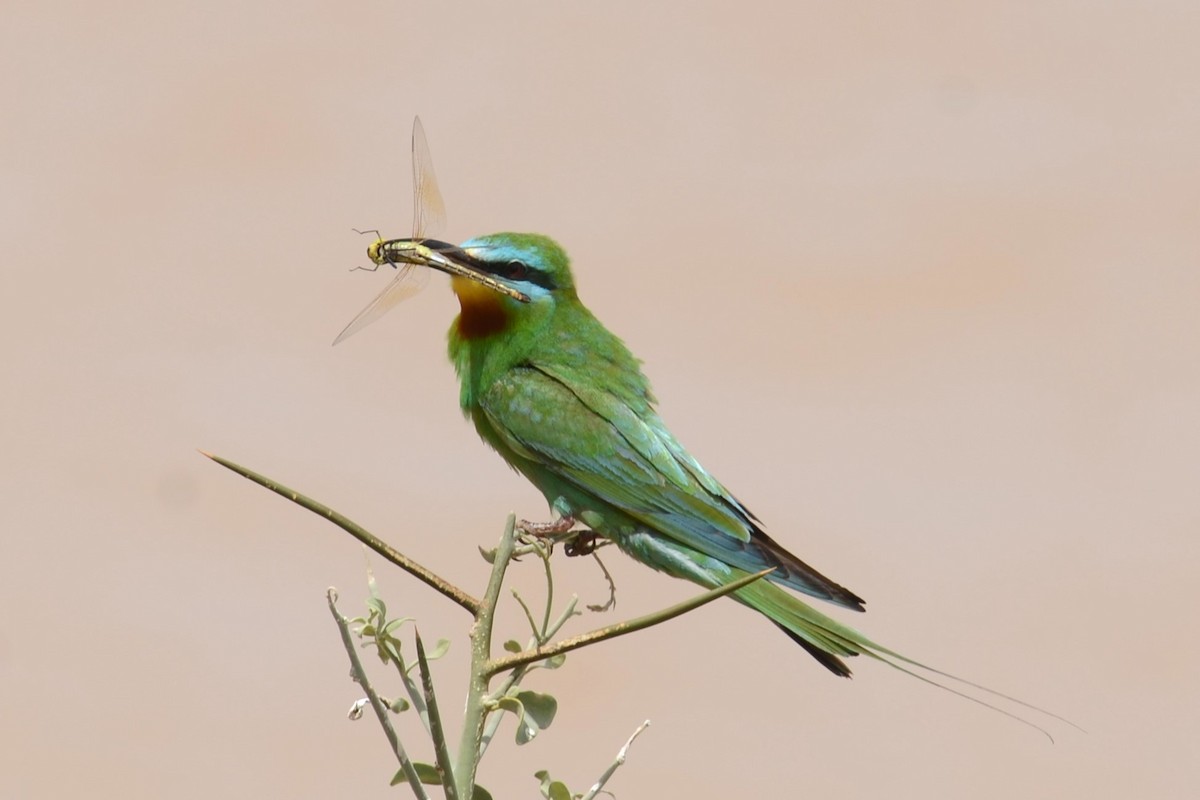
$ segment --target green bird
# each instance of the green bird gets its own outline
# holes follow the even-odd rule
[[[772,572],[732,593],[732,598],[762,614],[836,676],[851,676],[844,659],[861,654],[1051,735],[1037,724],[919,672],[950,679],[1073,725],[1069,720],[1015,698],[930,667],[880,645],[804,602],[795,592],[863,612],[863,599],[809,566],[767,534],[758,518],[689,454],[666,427],[655,408],[656,401],[638,360],[580,301],[568,256],[553,239],[533,233],[500,233],[474,238],[458,246],[427,237],[427,227],[438,228],[444,221],[444,209],[420,119],[412,127],[414,218],[411,238],[373,241],[366,252],[374,265],[398,268],[392,282],[336,337],[335,344],[362,329],[418,288],[412,272],[422,266],[447,273],[461,308],[448,333],[448,352],[460,381],[460,406],[483,440],[543,493],[558,521],[529,527],[533,533],[566,533],[578,522],[648,567],[712,590],[766,569]]]
[[[769,536],[756,516],[682,447],[656,412],[654,396],[637,357],[581,303],[567,253],[549,237],[527,233],[499,233],[472,239],[459,245],[419,237],[373,242],[367,253],[376,265],[421,265],[448,273],[461,310],[448,331],[449,355],[460,380],[460,406],[484,441],[539,489],[560,519],[543,530],[566,531],[577,521],[646,566],[712,589],[767,568],[774,572],[732,594],[736,600],[764,615],[835,675],[850,676],[844,657],[866,654],[903,669],[884,656],[920,666],[814,609],[789,590],[858,611],[864,610],[862,598],[821,574]],[[357,319],[339,339],[360,327]],[[372,306],[359,319],[373,318]]]

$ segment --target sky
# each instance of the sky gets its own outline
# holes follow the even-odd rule
[[[797,555],[866,599],[868,613],[838,615],[890,649],[1057,713],[1085,730],[1021,710],[1054,738],[862,658],[851,681],[833,677],[747,608],[721,601],[657,628],[580,651],[526,685],[559,698],[554,726],[520,748],[507,721],[478,776],[495,797],[534,796],[539,768],[583,792],[642,721],[652,720],[609,785],[619,798],[752,796],[1112,798],[1188,796],[1200,780],[1195,576],[1200,569],[1200,269],[1200,11],[1191,3],[906,3],[646,4],[216,3],[17,4],[0,30],[0,240],[3,244],[0,607],[0,796],[18,798],[396,797],[394,760],[375,722],[345,719],[357,695],[324,595],[334,585],[347,615],[362,613],[368,562],[391,609],[452,646],[435,673],[448,724],[457,731],[466,677],[469,617],[323,520],[205,460],[198,448],[235,460],[334,507],[465,589],[481,595],[488,570],[477,549],[494,545],[508,513],[545,520],[545,500],[483,445],[461,415],[443,338],[457,308],[441,274],[421,293],[334,349],[332,339],[388,280],[365,270],[369,228],[404,237],[412,220],[409,139],[413,116],[422,116],[447,212],[446,240],[511,229],[551,234],[571,255],[581,299],[642,358],[672,432]],[[671,605],[696,591],[608,550],[618,607],[571,621],[572,634]],[[555,558],[556,594],[602,603],[608,586],[591,560]],[[511,587],[538,598],[540,565],[526,559],[512,570]],[[506,594],[498,635],[524,637],[523,614]],[[400,735],[417,758],[431,759],[412,718],[400,718]]]

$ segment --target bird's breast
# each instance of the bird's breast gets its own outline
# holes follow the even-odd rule
[[[459,336],[467,340],[479,339],[502,332],[509,326],[510,318],[501,296],[491,289],[478,283],[465,278],[454,276],[452,280],[452,288],[460,302],[460,314],[456,322]]]

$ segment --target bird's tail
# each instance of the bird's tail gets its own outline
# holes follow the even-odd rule
[[[1069,720],[1023,701],[921,663],[875,642],[857,630],[821,613],[793,594],[766,580],[759,580],[731,594],[733,598],[766,616],[832,673],[845,677],[852,675],[843,658],[862,655],[924,682],[1010,717],[1034,728],[1053,740],[1048,731],[1019,715],[943,682],[949,681],[1052,717],[1075,727]],[[619,542],[621,548],[638,560],[656,569],[710,588],[726,584],[750,574],[665,538],[649,533],[637,533]]]

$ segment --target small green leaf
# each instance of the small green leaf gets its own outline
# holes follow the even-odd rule
[[[562,666],[566,659],[567,655],[566,653],[560,653],[545,660],[540,664],[543,668],[552,670],[557,669]]]
[[[523,713],[518,720],[516,735],[516,744],[522,745],[532,741],[542,729],[548,727],[552,722],[557,710],[557,701],[550,695],[524,690],[501,699],[501,704],[506,700],[514,700],[521,705]]]
[[[398,649],[394,643],[396,641],[388,638],[377,643],[380,657],[385,664],[392,660],[399,662],[401,661]]]
[[[426,655],[427,660],[434,660],[442,657],[447,653],[450,647],[450,641],[446,639],[439,639],[433,648],[428,651]]]
[[[515,640],[508,640],[503,643],[503,649],[508,652],[513,653],[519,653],[523,649],[520,643]]]
[[[518,723],[515,739],[517,745],[519,746],[527,744],[537,736],[539,729],[534,721],[527,716]]]
[[[532,740],[540,730],[536,720],[526,715],[524,707],[520,700],[510,694],[493,701],[495,708],[511,712],[517,717],[516,743],[522,745]]]
[[[557,701],[552,695],[539,693],[528,690],[517,692],[516,697],[522,705],[526,716],[533,719],[538,728],[544,729],[549,727],[553,721],[557,711]]]
[[[495,707],[515,714],[519,719],[524,716],[524,709],[520,701],[511,696],[505,696],[495,700]]]
[[[374,596],[367,599],[366,604],[371,611],[379,616],[386,617],[386,604],[381,598]]]
[[[401,713],[408,710],[412,705],[404,698],[398,698],[389,706],[392,711],[396,713]]]
[[[420,762],[413,762],[413,766],[420,782],[429,785],[441,785],[442,781],[441,776],[433,765]],[[389,785],[396,785],[409,783],[407,777],[402,769],[396,773]]]
[[[549,798],[549,786],[551,782],[550,773],[546,770],[540,770],[533,774],[539,781],[539,790],[543,797]]]
[[[479,553],[488,564],[494,564],[496,553],[496,549],[486,549],[482,547],[478,547]]]
[[[391,634],[394,630],[408,622],[412,621],[416,618],[410,617],[404,617],[387,622],[382,629],[383,634],[387,635]]]
[[[533,776],[539,779],[539,790],[542,796],[548,800],[573,800],[569,789],[560,781],[554,781],[547,770],[540,770]]]
[[[442,785],[441,777],[434,766],[419,762],[414,762],[413,765],[421,783],[428,785]],[[473,794],[474,800],[492,800],[492,795],[486,789],[475,783]],[[408,783],[407,777],[401,768],[391,780],[390,785],[394,786]]]

